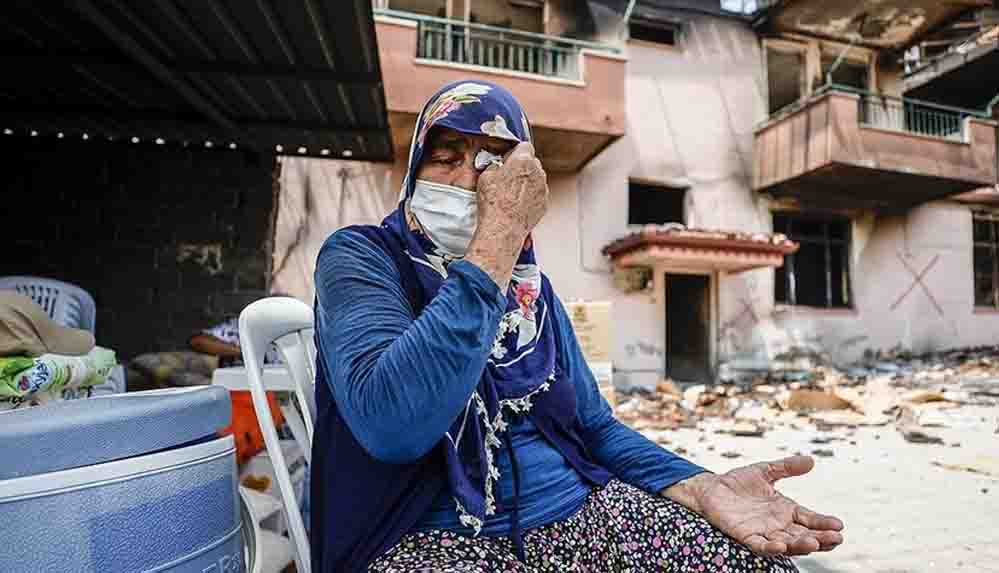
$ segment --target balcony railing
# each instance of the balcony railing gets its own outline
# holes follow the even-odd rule
[[[580,55],[583,48],[617,53],[616,49],[605,45],[565,38],[455,20],[438,18],[400,11],[388,10],[375,10],[376,14],[417,21],[418,26],[417,45],[417,57],[422,59],[472,65],[576,81],[582,80],[580,65]]]
[[[803,203],[881,209],[902,209],[994,184],[996,179],[996,123],[990,119],[991,110],[980,111],[940,105],[920,100],[883,96],[840,85],[825,85],[811,96],[784,108],[754,130],[754,189],[779,198],[792,198]]]
[[[812,98],[807,98],[779,110],[772,116],[771,120],[794,112],[813,99],[829,91],[852,93],[858,96],[858,118],[861,126],[939,138],[960,142],[967,141],[966,120],[971,117],[986,119],[991,117],[988,111],[966,109],[913,99],[882,95],[838,84],[826,84],[817,90]]]

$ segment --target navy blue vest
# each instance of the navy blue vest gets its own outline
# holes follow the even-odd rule
[[[381,462],[370,456],[356,440],[341,416],[328,385],[328,376],[322,354],[317,360],[317,381],[316,390],[317,418],[314,436],[311,475],[311,525],[312,569],[318,573],[347,573],[364,572],[372,561],[395,545],[430,508],[434,500],[447,483],[442,453],[438,446],[421,459],[409,464],[392,464]],[[544,436],[589,483],[602,486],[610,480],[611,474],[591,460],[581,436],[582,429],[576,416],[576,400],[574,386],[569,383],[555,383],[549,392],[539,394],[529,415]],[[354,226],[349,229],[361,234],[388,253],[395,263],[414,313],[418,316],[424,306],[422,290],[413,265],[396,236],[389,230],[374,226]],[[319,329],[316,329],[317,347],[322,348]]]

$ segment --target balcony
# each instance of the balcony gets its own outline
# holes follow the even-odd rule
[[[996,124],[983,113],[915,100],[881,96],[837,86],[825,86],[815,96],[782,109],[755,131],[754,189],[781,198],[818,206],[898,210],[994,184],[996,180]]]
[[[615,49],[601,44],[389,10],[375,10],[375,25],[390,123],[397,157],[406,157],[416,118],[428,98],[444,84],[461,79],[484,79],[506,86],[521,101],[532,124],[537,152],[548,170],[555,172],[576,172],[607,145],[624,134],[625,118],[625,58]]]

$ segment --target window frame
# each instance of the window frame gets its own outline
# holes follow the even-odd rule
[[[973,214],[971,234],[972,234],[972,269],[973,307],[977,309],[999,310],[999,215],[988,213],[978,212]],[[992,273],[991,297],[993,303],[986,305],[980,304],[978,300],[978,286],[977,282],[979,274],[977,266],[976,251],[980,248],[986,248],[991,251]],[[978,222],[987,222],[991,230],[989,240],[983,241],[977,240],[975,233]]]
[[[797,252],[785,256],[783,275],[785,300],[780,300],[777,295],[782,269],[776,268],[774,274],[774,300],[777,305],[834,310],[853,310],[855,306],[852,285],[851,261],[852,239],[852,221],[849,217],[819,215],[777,211],[772,213],[774,232],[782,233],[796,243],[824,246],[825,262],[825,272],[823,278],[825,289],[823,297],[825,304],[820,306],[798,303],[797,281],[795,275],[795,259]],[[834,304],[833,264],[831,264],[833,247],[842,247],[841,280],[845,282],[844,305]],[[822,224],[822,235],[795,234],[794,225],[795,221]],[[831,231],[834,225],[844,225],[843,238],[834,237]],[[786,229],[777,229],[777,217],[783,217],[787,222]]]
[[[659,20],[638,16],[633,16],[627,21],[628,37],[628,41],[647,45],[676,50],[681,49],[683,36],[683,24],[679,22]],[[632,32],[633,26],[654,30],[664,31],[672,34],[672,43],[663,42],[641,38],[633,37]]]
[[[628,179],[628,186],[626,219],[626,226],[633,228],[642,227],[648,225],[668,225],[674,223],[686,225],[687,217],[687,195],[690,190],[689,187],[676,186],[655,182],[645,181],[637,179]],[[634,187],[642,187],[646,192],[675,194],[679,195],[680,210],[679,215],[679,221],[673,221],[642,223],[632,223],[632,208],[633,206],[632,195]]]

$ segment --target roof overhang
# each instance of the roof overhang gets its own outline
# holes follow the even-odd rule
[[[651,228],[634,233],[608,244],[602,251],[616,267],[651,267],[669,272],[720,272],[736,273],[759,268],[782,267],[785,255],[797,252],[798,245],[781,234],[747,233],[691,229],[676,227],[672,228]]]
[[[158,0],[154,2],[126,2],[119,0],[75,0],[71,2],[15,2],[5,7],[0,37],[0,59],[5,71],[0,90],[0,128],[16,133],[156,143],[245,148],[302,155],[390,161],[392,151],[371,9],[361,2],[322,2],[315,0],[224,2],[217,0]]]

